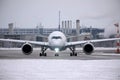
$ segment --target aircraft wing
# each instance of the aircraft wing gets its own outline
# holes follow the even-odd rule
[[[35,41],[24,40],[20,40],[10,39],[0,39],[0,41],[6,42],[10,42],[23,43],[29,43],[37,45],[44,46],[48,47],[48,45],[49,47],[48,42],[41,42],[37,41],[39,42]]]
[[[120,38],[110,38],[108,39],[102,39],[90,40],[81,41],[69,42],[66,43],[66,46],[71,46],[78,45],[90,42],[93,43],[100,42],[109,41],[120,40]]]
[[[86,35],[81,34],[77,36],[76,35],[72,36],[67,35],[66,37],[69,39],[70,38],[78,37],[79,36],[80,37],[85,36],[89,36],[89,34],[84,34]]]
[[[117,49],[116,47],[96,47],[94,51],[96,52],[100,52],[109,53],[115,53]]]
[[[40,35],[36,35],[39,37],[46,38],[47,40],[48,36]]]

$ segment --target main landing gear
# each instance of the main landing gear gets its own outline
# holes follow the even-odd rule
[[[68,48],[73,52],[69,54],[71,55],[69,56],[77,56],[77,53],[75,51],[75,46]]]
[[[44,52],[48,49],[46,47],[42,47],[41,50],[41,54],[40,52],[39,56],[47,56],[47,53]]]

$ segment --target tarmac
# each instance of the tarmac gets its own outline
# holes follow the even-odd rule
[[[21,48],[0,48],[0,59],[56,59],[71,60],[120,60],[120,53],[115,53],[111,52],[113,53],[108,52],[110,53],[106,52],[108,53],[99,52],[95,52],[90,55],[85,55],[87,54],[83,53],[81,49],[79,51],[79,47],[76,51],[78,54],[77,56],[73,56],[71,57],[70,55],[71,51],[69,50],[62,51],[58,53],[59,55],[60,56],[55,56],[55,52],[50,50],[48,50],[46,51],[47,55],[47,57],[42,56],[41,58],[39,55],[41,49],[39,48],[34,48],[32,53],[29,55],[24,55],[22,51],[21,52]]]
[[[1,47],[0,52],[0,80],[120,80],[120,54],[112,53],[95,52],[91,55],[85,55],[83,52],[78,49],[77,52],[78,52],[78,56],[74,56],[70,57],[70,51],[68,50],[60,52],[59,51],[59,56],[54,56],[56,52],[49,50],[46,51],[47,55],[47,57],[42,56],[42,57],[39,56],[40,50],[41,49],[34,49],[33,53],[30,55],[24,55],[21,50],[22,49],[13,49],[15,48],[2,49]]]

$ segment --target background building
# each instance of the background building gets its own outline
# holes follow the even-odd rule
[[[11,24],[8,24],[8,28],[0,28],[0,38],[11,39],[25,40],[40,41],[47,41],[47,36],[54,31],[56,31],[60,29],[56,28],[43,28],[43,26],[40,26],[42,25],[35,27],[37,28],[15,28],[13,23],[9,23]],[[73,36],[72,38],[68,38],[68,41],[75,41],[79,40],[92,39],[104,38],[104,35],[100,35],[101,33],[104,34],[104,29],[94,28],[90,27],[89,29],[87,26],[87,28],[80,26],[80,20],[76,20],[76,25],[77,26],[73,27],[72,22],[71,20],[66,20],[68,21],[62,21],[62,27],[61,25],[60,31],[64,33],[67,37],[72,36]],[[8,46],[7,45],[9,44],[7,43],[0,42],[0,46],[2,47],[9,47],[12,45]],[[13,43],[15,44],[11,46],[14,47],[15,47],[19,45],[18,43]]]

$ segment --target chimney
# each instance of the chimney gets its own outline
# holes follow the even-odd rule
[[[65,34],[67,34],[67,21],[65,21]]]
[[[70,27],[70,35],[72,32],[72,28],[73,30],[72,26],[72,22],[71,19],[69,23]]]
[[[62,32],[65,33],[65,23],[66,22],[62,21]]]
[[[70,21],[68,19],[68,35],[70,32]]]
[[[76,20],[76,30],[77,36],[77,40],[80,40],[79,36],[80,32],[80,20]]]
[[[9,34],[13,34],[13,23],[10,23],[8,24],[9,28]]]

